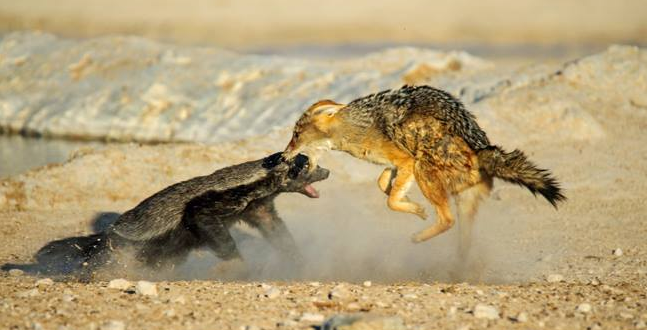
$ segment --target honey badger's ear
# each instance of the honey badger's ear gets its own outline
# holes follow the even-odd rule
[[[271,169],[284,162],[285,162],[285,159],[282,152],[277,152],[263,159],[262,167],[267,169]]]
[[[315,116],[324,115],[330,117],[334,116],[340,109],[344,107],[344,105],[335,102],[330,100],[323,100],[316,103],[312,106],[310,108],[311,113]]]

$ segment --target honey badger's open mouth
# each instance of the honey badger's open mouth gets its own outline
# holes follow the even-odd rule
[[[319,193],[316,188],[315,188],[310,184],[306,184],[302,189],[302,193],[307,196],[311,198],[318,198],[320,197]]]

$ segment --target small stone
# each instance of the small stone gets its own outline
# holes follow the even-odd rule
[[[147,296],[157,296],[157,289],[155,284],[151,282],[145,281],[138,281],[135,287],[135,289],[136,293]]]
[[[647,328],[647,324],[642,320],[639,320],[639,321],[635,323],[635,328],[638,329],[645,329]]]
[[[527,322],[528,320],[528,318],[527,313],[523,312],[521,312],[517,315],[516,319],[518,322],[523,323]]]
[[[71,302],[75,300],[77,298],[74,295],[70,294],[63,294],[63,296],[61,298],[62,301],[65,302]]]
[[[492,320],[500,318],[498,310],[495,307],[483,304],[478,304],[473,308],[473,313],[474,317]]]
[[[323,322],[324,318],[325,317],[321,314],[311,313],[303,313],[300,318],[299,321],[304,322],[308,322],[312,323]]]
[[[261,328],[255,325],[244,325],[239,327],[240,330],[261,330]]]
[[[477,295],[484,295],[484,292],[481,290],[477,290],[475,291]]]
[[[133,285],[130,281],[123,279],[119,278],[121,279],[114,279],[109,282],[108,287],[108,288],[113,289],[122,290],[126,290],[133,286]]]
[[[329,299],[343,299],[349,297],[351,294],[349,290],[343,286],[342,285],[338,285],[332,289],[328,295]]]
[[[111,320],[102,324],[99,329],[102,330],[125,330],[126,328],[124,322],[115,320]]]
[[[335,315],[327,320],[318,328],[323,329],[365,330],[402,330],[406,329],[402,318],[398,317],[363,316],[361,315]]]
[[[9,275],[15,277],[22,276],[24,273],[24,271],[19,269],[12,269],[8,271],[8,273]]]
[[[313,282],[309,282],[309,285],[313,287],[318,287],[320,286],[320,282],[316,282],[317,281]]]
[[[48,278],[43,278],[45,279],[41,279],[35,282],[35,286],[37,287],[41,287],[50,286],[54,284],[54,282],[52,279]]]
[[[186,300],[184,296],[180,295],[181,296],[177,296],[172,299],[171,300],[172,303],[176,303],[184,305],[186,302]]]
[[[414,294],[408,293],[410,294],[404,294],[402,297],[405,299],[410,300],[414,300],[418,298],[418,296]]]
[[[551,274],[546,277],[546,281],[550,283],[556,283],[564,281],[564,276],[560,274]]]
[[[350,311],[351,312],[356,312],[360,310],[361,310],[361,306],[356,302],[352,302],[346,305],[346,310]]]
[[[581,313],[587,313],[591,312],[592,308],[592,307],[590,304],[586,303],[582,303],[577,306],[576,310]]]
[[[278,289],[274,287],[272,287],[265,291],[264,295],[266,298],[273,299],[277,298],[281,295],[281,291]]]
[[[265,290],[270,290],[268,289],[272,288],[272,286],[268,284],[264,283],[262,283],[261,282],[260,287]]]
[[[590,285],[595,286],[596,286],[600,285],[600,281],[596,278],[595,278],[590,281]]]
[[[168,309],[163,312],[163,315],[167,317],[172,317],[176,315],[176,314],[175,310],[171,308],[172,309]]]
[[[19,293],[16,295],[20,298],[26,298],[35,297],[39,295],[40,294],[38,290],[39,289],[31,289]]]
[[[622,319],[629,320],[634,318],[635,317],[631,314],[627,312],[621,312],[619,315]]]
[[[370,281],[364,281],[363,284],[364,287],[370,287],[372,286],[372,282]]]
[[[617,248],[612,251],[613,255],[619,257],[623,255],[623,250],[619,248]]]
[[[39,323],[37,322],[32,323],[32,327],[31,325],[32,330],[44,330],[43,326]]]

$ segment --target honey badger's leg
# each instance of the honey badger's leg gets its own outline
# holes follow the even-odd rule
[[[211,214],[206,210],[196,212],[192,217],[192,221],[195,225],[200,241],[213,250],[218,257],[224,260],[238,259],[242,259],[235,242],[229,231],[227,221]]]
[[[275,208],[273,197],[260,201],[256,202],[250,205],[243,216],[244,221],[253,227],[258,229],[266,240],[276,249],[284,255],[287,256],[296,262],[302,262],[303,259],[297,248],[296,244],[292,236],[284,222],[279,216]]]
[[[378,185],[381,191],[382,191],[388,195],[390,194],[392,180],[396,174],[396,170],[391,168],[386,168],[379,177],[378,180]]]
[[[417,162],[414,169],[416,180],[423,194],[435,207],[437,214],[437,220],[433,225],[417,233],[412,237],[412,241],[416,243],[423,242],[444,232],[451,228],[454,224],[454,220],[449,206],[448,195],[442,184],[442,181],[427,170],[422,162]]]
[[[460,231],[459,250],[459,254],[463,259],[467,257],[471,246],[472,238],[473,223],[478,209],[479,202],[490,193],[492,185],[492,178],[487,178],[473,186],[470,187],[459,193],[456,197],[456,201],[458,213],[458,223]]]
[[[411,213],[417,215],[424,220],[428,217],[427,216],[424,208],[418,204],[407,199],[406,194],[414,180],[413,167],[414,163],[414,159],[409,159],[396,163],[396,175],[392,182],[391,189],[390,188],[387,204],[392,210],[397,211]]]

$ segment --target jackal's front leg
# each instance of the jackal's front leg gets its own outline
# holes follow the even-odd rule
[[[387,204],[392,210],[414,214],[426,221],[427,215],[424,208],[417,203],[409,201],[406,195],[414,180],[413,169],[413,161],[400,164],[395,170],[396,174],[391,184],[391,190],[390,188]],[[381,175],[384,176],[386,171]]]

